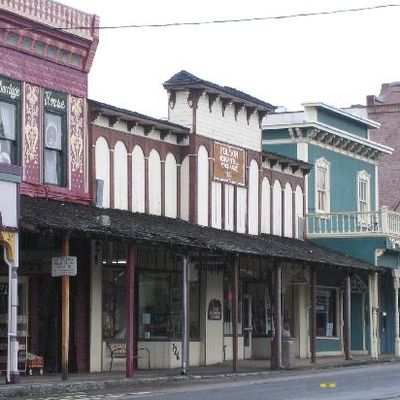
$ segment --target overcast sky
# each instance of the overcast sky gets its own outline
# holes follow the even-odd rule
[[[381,82],[400,81],[400,53],[399,49],[400,7],[352,13],[281,20],[153,29],[129,29],[101,30],[98,50],[89,77],[89,98],[157,117],[167,117],[167,96],[161,84],[182,68],[201,78],[223,85],[231,86],[278,106],[284,106],[291,110],[299,109],[302,103],[308,101],[322,101],[335,106],[345,107],[354,104],[365,104],[366,94],[379,94]],[[100,25],[141,24],[271,16],[287,14],[372,6],[393,3],[397,0],[337,0],[333,1],[299,0],[248,0],[244,1],[232,0],[144,0],[59,0],[65,4],[100,16]]]

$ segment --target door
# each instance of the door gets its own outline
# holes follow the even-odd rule
[[[364,316],[364,295],[361,293],[357,293],[353,292],[351,295],[351,351],[361,351],[365,350],[365,346],[364,333],[365,329]]]
[[[243,295],[243,307],[242,305],[243,312],[243,325],[244,347],[244,359],[252,359],[252,303],[250,295]]]

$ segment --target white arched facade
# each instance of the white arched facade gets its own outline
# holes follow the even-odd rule
[[[106,208],[110,208],[110,153],[108,143],[104,137],[99,137],[96,142],[95,147],[95,162],[96,180],[101,180],[103,183],[103,193],[102,206]]]
[[[149,213],[156,215],[161,215],[161,162],[159,153],[153,149],[149,155],[149,168],[148,166],[149,174],[149,178],[148,182],[149,188],[148,192],[149,198],[148,200],[149,204]]]
[[[249,183],[248,206],[248,234],[258,235],[258,225],[259,223],[258,218],[259,211],[258,213],[259,206],[258,202],[259,192],[259,176],[258,165],[257,161],[253,159],[250,164],[249,171]]]
[[[145,161],[144,154],[140,146],[136,145],[132,152],[132,211],[136,212],[145,213]]]
[[[305,218],[304,217],[304,206],[303,208],[304,201],[303,190],[298,184],[295,191],[295,223],[296,229],[295,236],[298,237],[302,237],[304,233],[300,232],[299,232],[299,219]],[[300,228],[303,229],[302,225]]]
[[[282,234],[282,188],[280,182],[276,179],[273,186],[273,229],[272,234],[281,236]]]
[[[114,208],[126,210],[128,209],[128,166],[127,151],[126,147],[124,143],[119,141],[115,144],[114,153]]]
[[[169,153],[166,158],[165,163],[165,216],[172,218],[177,218],[177,165],[176,160],[173,154]]]
[[[288,182],[285,184],[284,197],[284,236],[287,237],[293,237],[293,218],[292,220],[293,212],[293,191],[291,186]]]
[[[198,183],[197,192],[197,222],[199,225],[208,226],[208,215],[209,177],[209,170],[208,151],[204,146],[200,146],[198,150],[198,154],[197,161],[198,164],[197,169],[197,185]]]
[[[264,233],[269,234],[271,225],[270,226],[271,216],[271,202],[270,183],[268,178],[264,177],[262,181],[261,192],[261,232]]]
[[[180,209],[181,207],[180,213],[181,219],[188,221],[189,219],[189,200],[190,202],[189,193],[190,184],[189,165],[189,158],[187,155],[181,163],[180,184]]]
[[[220,182],[217,182],[213,181],[212,184],[212,227],[219,228],[223,227],[222,226],[222,220],[221,216],[222,216],[221,212],[222,208],[221,209],[222,193],[222,186]]]

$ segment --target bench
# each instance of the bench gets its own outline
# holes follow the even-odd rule
[[[105,342],[110,352],[111,362],[110,360],[109,372],[113,371],[112,370],[113,363],[115,358],[126,358],[126,341],[124,340],[110,340]],[[150,353],[149,349],[145,348],[138,348],[138,354],[140,350],[141,351],[145,351],[147,354],[147,359],[148,369],[151,369],[150,360]],[[135,355],[134,358],[136,359],[143,358],[138,355]]]

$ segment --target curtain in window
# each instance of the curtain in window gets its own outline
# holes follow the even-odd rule
[[[15,113],[16,112],[14,104],[4,103],[6,102],[0,102],[0,138],[5,138],[11,140],[15,140],[15,122],[16,118]]]

